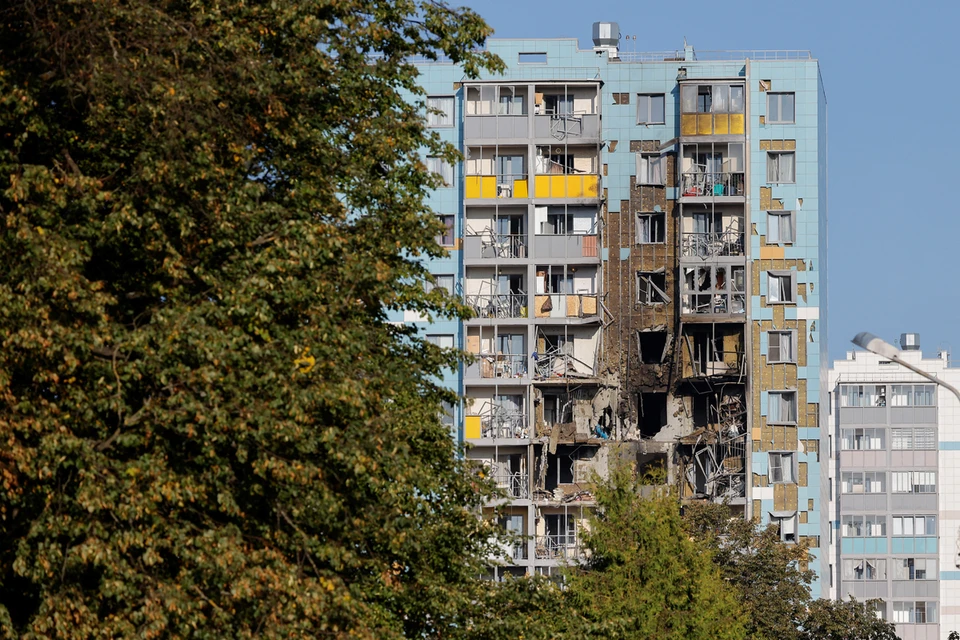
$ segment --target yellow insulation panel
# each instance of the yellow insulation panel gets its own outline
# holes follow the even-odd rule
[[[465,431],[464,435],[465,439],[479,439],[481,436],[481,416],[465,416]]]

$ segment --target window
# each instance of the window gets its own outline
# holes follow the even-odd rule
[[[772,331],[768,332],[768,342],[767,363],[794,363],[797,361],[796,356],[796,330],[790,330],[788,331]]]
[[[886,476],[885,472],[879,471],[853,471],[851,472],[843,472],[841,476],[841,481],[842,493],[846,494],[885,493],[885,480]]]
[[[768,304],[791,304],[796,303],[796,271],[768,271],[767,274],[768,287],[766,300]]]
[[[658,154],[648,153],[636,153],[636,183],[639,185],[663,185],[666,165],[665,157]]]
[[[767,93],[767,113],[765,119],[765,124],[788,123],[795,123],[795,94],[791,92],[789,93]]]
[[[665,121],[665,98],[664,94],[638,94],[638,124],[663,124]]]
[[[520,52],[518,55],[518,62],[521,64],[546,64],[547,60],[547,52]]]
[[[441,403],[440,420],[441,424],[449,428],[453,426],[455,422],[455,413],[454,406],[450,403],[445,401]]]
[[[438,215],[437,218],[444,227],[444,232],[440,235],[436,236],[435,240],[439,245],[447,247],[454,246],[455,242],[454,237],[454,222],[455,216],[451,215]]]
[[[434,274],[426,281],[424,287],[426,292],[428,293],[434,289],[443,289],[450,295],[454,295],[454,275],[438,275]]]
[[[426,336],[427,341],[432,344],[440,347],[450,349],[454,348],[454,335],[446,335],[432,334]]]
[[[893,623],[901,623],[924,624],[937,622],[937,603],[924,601],[893,601]]]
[[[893,535],[898,536],[933,536],[937,535],[937,516],[893,516]]]
[[[790,152],[771,151],[767,153],[767,183],[795,183],[795,152]]]
[[[892,385],[892,395],[891,406],[897,407],[912,406],[934,406],[935,394],[934,385],[917,384],[915,385]]]
[[[777,527],[782,541],[789,543],[793,543],[797,542],[797,519],[796,512],[788,515],[776,514],[771,514],[770,523]]]
[[[936,471],[896,471],[892,473],[891,484],[893,493],[936,493]]]
[[[885,407],[887,402],[886,397],[886,385],[842,385],[840,389],[840,407]]]
[[[767,424],[795,424],[797,420],[797,412],[796,391],[770,391],[768,394]]]
[[[885,429],[881,428],[856,428],[854,429],[843,429],[841,433],[841,446],[842,450],[885,450]]]
[[[845,581],[871,581],[886,580],[886,560],[874,558],[857,558],[855,559],[844,559],[842,566],[842,579]]]
[[[796,475],[794,471],[794,462],[795,460],[793,452],[769,452],[768,477],[770,483],[792,483],[796,482]]]
[[[426,162],[427,170],[432,173],[439,175],[442,179],[445,186],[451,186],[453,183],[453,169],[451,165],[441,158],[437,157],[427,157]]]
[[[744,85],[729,85],[721,84],[707,85],[685,84],[681,86],[681,113],[744,113]]]
[[[932,558],[896,558],[892,560],[892,578],[895,580],[932,580],[937,579],[937,574],[936,559]]]
[[[545,113],[548,115],[573,115],[575,110],[574,101],[574,96],[567,94],[551,94],[544,96],[544,101]]]
[[[841,516],[841,535],[844,537],[886,537],[886,518],[882,515],[847,515]]]
[[[454,123],[454,98],[451,96],[444,96],[440,97],[428,97],[426,102],[428,109],[428,127],[452,127]]]
[[[793,244],[796,240],[796,219],[795,212],[789,211],[767,211],[767,231],[766,242],[769,244]]]
[[[900,427],[898,428],[893,428],[891,440],[893,450],[937,450],[936,430],[932,427]]]
[[[637,213],[637,244],[659,244],[665,242],[665,213]]]
[[[638,272],[637,277],[638,303],[647,305],[651,304],[670,303],[670,298],[665,292],[666,285],[665,280],[665,274],[661,272],[657,273],[649,272]]]

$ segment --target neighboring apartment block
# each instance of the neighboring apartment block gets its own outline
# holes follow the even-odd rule
[[[895,363],[867,351],[850,351],[845,360],[834,362],[830,374],[831,404],[830,470],[833,500],[830,512],[830,596],[845,598],[853,595],[859,600],[882,599],[877,611],[887,620],[896,623],[898,635],[905,640],[945,640],[951,630],[960,630],[960,462],[960,405],[952,393]],[[960,370],[949,368],[949,354],[942,349],[935,358],[924,359],[917,334],[902,334],[900,357],[952,385],[960,385]]]
[[[487,46],[507,63],[506,72],[470,80],[451,62],[417,61],[435,129],[461,149],[465,160],[454,168],[428,158],[428,166],[444,176],[448,187],[436,190],[428,204],[444,219],[449,257],[429,264],[437,283],[462,296],[476,316],[463,323],[423,325],[433,341],[462,347],[477,359],[446,379],[464,398],[450,416],[452,432],[470,446],[467,455],[496,479],[509,498],[502,526],[528,537],[512,551],[515,564],[494,573],[552,572],[557,565],[578,558],[585,515],[592,506],[590,474],[607,470],[611,455],[625,457],[641,466],[662,465],[685,499],[726,501],[743,514],[778,524],[784,541],[809,541],[818,557],[828,521],[819,517],[827,501],[826,468],[820,466],[821,391],[826,392],[826,277],[826,103],[817,61],[808,52],[772,51],[631,53],[619,51],[616,24],[594,24],[594,49],[580,50],[575,39],[490,40]]]

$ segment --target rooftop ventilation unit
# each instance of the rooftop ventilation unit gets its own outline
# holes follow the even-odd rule
[[[919,351],[920,349],[919,333],[902,333],[900,337],[900,349],[906,351]]]
[[[616,60],[619,56],[619,48],[620,33],[618,23],[612,22],[595,22],[592,29],[593,35],[594,51],[599,54],[605,51],[608,53],[608,58]]]

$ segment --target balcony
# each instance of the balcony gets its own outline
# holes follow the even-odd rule
[[[497,379],[524,378],[527,374],[527,358],[526,354],[506,353],[496,354],[479,354],[479,361],[467,366],[466,378]]]
[[[594,292],[585,294],[552,294],[536,295],[534,302],[535,318],[598,318],[598,297]]]
[[[528,254],[528,243],[527,234],[505,234],[483,233],[482,234],[468,235],[464,237],[464,259],[505,259],[526,258]]]
[[[520,499],[529,499],[529,482],[527,476],[521,473],[497,473],[492,478],[497,487],[504,492],[507,498],[519,500]]]
[[[465,420],[465,432],[464,437],[469,440],[484,439],[526,439],[528,435],[527,418],[524,412],[513,410],[500,405],[484,403],[479,415],[467,416]]]
[[[539,259],[559,258],[564,259],[593,258],[599,260],[599,237],[593,234],[585,235],[536,235],[534,241],[534,256]]]
[[[504,174],[500,175],[465,175],[465,199],[524,199],[529,197],[528,184],[528,178],[526,174]]]
[[[477,318],[485,319],[498,318],[528,318],[528,295],[522,294],[482,294],[465,296],[465,304],[473,309]]]
[[[535,135],[538,140],[550,139],[563,142],[574,143],[580,143],[600,139],[600,115],[595,113],[552,113],[535,115]]]
[[[556,198],[577,199],[595,199],[600,197],[600,176],[596,174],[568,174],[552,175],[535,175],[534,197],[540,199]]]
[[[681,196],[686,197],[706,197],[745,196],[744,177],[744,172],[713,172],[691,171],[682,173],[682,187]]]
[[[541,560],[581,560],[585,559],[585,553],[575,535],[557,534],[559,535],[539,535],[535,537],[535,549],[536,559]]]
[[[695,257],[703,259],[714,257],[735,257],[744,255],[744,237],[741,232],[732,230],[716,233],[681,233],[681,257]]]

